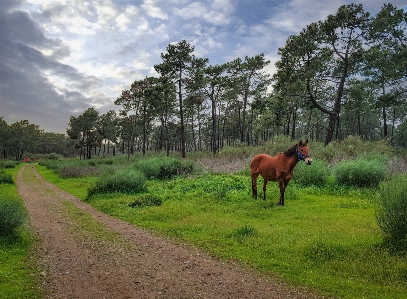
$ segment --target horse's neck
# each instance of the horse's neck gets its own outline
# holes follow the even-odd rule
[[[288,157],[285,157],[289,168],[291,170],[293,170],[296,165],[297,165],[298,161],[298,160],[297,156],[292,156]]]

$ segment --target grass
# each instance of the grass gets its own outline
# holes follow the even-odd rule
[[[32,299],[41,298],[41,293],[36,278],[38,275],[35,262],[28,260],[35,242],[31,236],[27,227],[24,227],[18,231],[17,235],[12,238],[0,238],[0,298],[14,299],[28,298]],[[21,202],[22,200],[17,194],[17,188],[15,184],[0,184],[1,201],[5,198]],[[7,173],[11,174],[14,180],[20,167],[7,169]]]
[[[368,189],[344,188],[333,189],[305,188],[292,184],[287,188],[286,207],[276,207],[279,192],[276,183],[268,184],[267,201],[251,199],[250,178],[246,175],[220,175],[208,174],[190,178],[177,178],[163,181],[151,180],[146,182],[147,192],[140,194],[131,195],[117,194],[95,195],[88,201],[91,205],[104,212],[134,224],[196,245],[223,259],[239,261],[273,277],[278,277],[338,298],[407,298],[407,261],[405,255],[393,255],[381,246],[382,236],[375,219],[375,208],[376,192]],[[40,169],[41,173],[49,180],[68,191],[75,190],[81,199],[86,199],[86,190],[91,184],[87,178],[61,180],[46,169]],[[158,203],[150,205],[150,201]]]

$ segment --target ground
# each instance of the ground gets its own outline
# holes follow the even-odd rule
[[[33,232],[38,238],[38,245],[33,257],[39,260],[39,272],[44,298],[79,298],[83,299],[116,298],[244,298],[322,298],[302,288],[292,286],[264,275],[246,266],[230,261],[220,260],[193,246],[157,236],[153,233],[109,216],[96,210],[89,205],[44,180],[36,171],[33,163],[21,169],[17,178],[18,191],[23,198],[30,217],[30,221]],[[87,233],[78,220],[72,216],[72,209],[79,217],[90,215],[107,234],[115,236],[107,238]]]

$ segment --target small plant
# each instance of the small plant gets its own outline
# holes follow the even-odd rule
[[[136,198],[132,203],[128,204],[128,206],[133,207],[137,207],[154,206],[158,206],[162,205],[162,200],[159,198],[151,194],[143,194]]]
[[[27,214],[22,204],[16,201],[2,198],[0,201],[0,237],[11,237],[15,236],[18,229],[26,222],[27,218]]]
[[[0,184],[3,183],[13,184],[14,182],[12,178],[12,175],[8,173],[4,170],[0,169]]]
[[[382,161],[374,160],[356,159],[358,160],[349,161],[338,165],[335,170],[337,181],[340,185],[360,187],[369,187],[373,188],[378,187],[379,183],[385,179],[386,175],[386,165]]]
[[[376,216],[378,224],[384,235],[384,240],[386,244],[395,249],[399,250],[407,250],[407,177],[400,175],[387,182],[381,184],[379,191],[379,205]]]
[[[139,171],[130,169],[123,169],[114,173],[101,176],[98,180],[93,186],[89,188],[88,193],[88,198],[95,194],[117,193],[133,194],[145,191],[145,186],[144,186],[146,179],[145,175]]]
[[[241,243],[246,239],[255,236],[257,233],[256,229],[253,227],[249,225],[246,225],[236,229],[227,237],[235,239],[240,243]]]

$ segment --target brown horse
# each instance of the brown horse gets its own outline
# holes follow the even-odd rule
[[[264,180],[263,190],[264,194],[264,201],[266,198],[266,186],[268,181],[278,181],[280,192],[280,197],[278,205],[284,205],[284,193],[286,188],[294,173],[294,168],[299,161],[304,160],[307,165],[311,165],[312,161],[309,152],[308,143],[308,139],[303,143],[301,139],[299,143],[294,145],[282,153],[280,153],[275,156],[271,156],[264,154],[257,154],[252,160],[250,166],[252,182],[252,197],[257,199],[257,179],[260,174]]]

